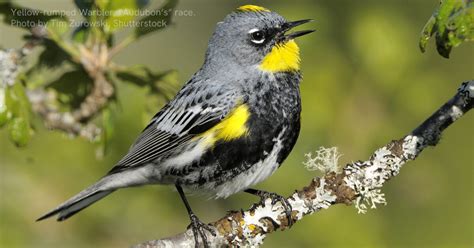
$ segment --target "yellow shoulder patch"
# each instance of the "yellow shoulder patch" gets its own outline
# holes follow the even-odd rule
[[[270,10],[266,9],[266,8],[254,5],[244,5],[239,7],[236,9],[242,11],[257,12],[270,12]]]
[[[299,52],[299,48],[294,40],[290,40],[285,43],[275,45],[272,49],[263,59],[259,67],[262,70],[272,72],[280,72],[295,71],[299,70],[300,59]]]
[[[221,140],[228,141],[236,139],[248,133],[248,129],[246,123],[250,116],[249,108],[246,104],[242,104],[229,113],[226,118],[225,118],[219,123],[201,135],[199,137],[205,138],[207,143],[212,146],[216,142]]]

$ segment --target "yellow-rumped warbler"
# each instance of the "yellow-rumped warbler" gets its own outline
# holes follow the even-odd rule
[[[275,194],[248,188],[267,178],[277,169],[293,148],[299,134],[301,105],[299,87],[301,76],[299,70],[299,49],[293,38],[313,32],[314,30],[301,31],[285,34],[292,28],[311,20],[303,20],[290,22],[278,14],[262,7],[250,5],[240,7],[217,24],[216,30],[210,39],[203,66],[192,77],[173,99],[156,114],[124,157],[100,180],[37,220],[41,220],[59,214],[58,221],[64,220],[109,194],[120,188],[150,184],[174,184],[178,191],[188,211],[196,243],[200,235],[206,247],[206,242],[203,228],[213,232],[194,215],[184,195],[182,187],[190,191],[205,192],[216,198],[227,197],[240,191],[244,191],[264,197],[269,196],[282,202],[287,209],[288,219],[291,223],[291,210],[283,198]]]

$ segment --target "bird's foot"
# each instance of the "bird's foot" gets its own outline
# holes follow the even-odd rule
[[[215,232],[214,228],[207,224],[200,221],[198,217],[194,214],[190,214],[191,224],[187,227],[192,229],[195,242],[195,247],[198,248],[199,246],[199,237],[200,235],[202,241],[203,247],[208,248],[209,248],[209,243],[207,239],[207,237],[204,231],[208,231],[211,235],[216,236],[216,232]]]
[[[271,199],[272,206],[273,205],[278,202],[280,202],[284,209],[287,220],[287,224],[290,228],[293,224],[292,211],[292,207],[288,200],[284,197],[276,193],[253,189],[249,189],[245,191],[245,192],[253,194],[260,197],[260,204],[264,205],[267,198]]]

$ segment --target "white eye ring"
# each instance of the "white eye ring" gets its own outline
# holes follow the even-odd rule
[[[262,44],[265,40],[265,36],[263,32],[257,28],[252,28],[248,33],[250,36],[251,42],[255,43],[256,44]]]

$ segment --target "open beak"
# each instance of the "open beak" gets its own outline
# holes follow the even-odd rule
[[[282,36],[281,37],[282,39],[280,40],[290,40],[313,32],[317,30],[307,30],[292,32],[294,33],[284,34],[288,31],[293,28],[312,21],[314,20],[310,19],[303,19],[305,20],[300,20],[296,21],[288,22],[283,25],[281,32]]]

